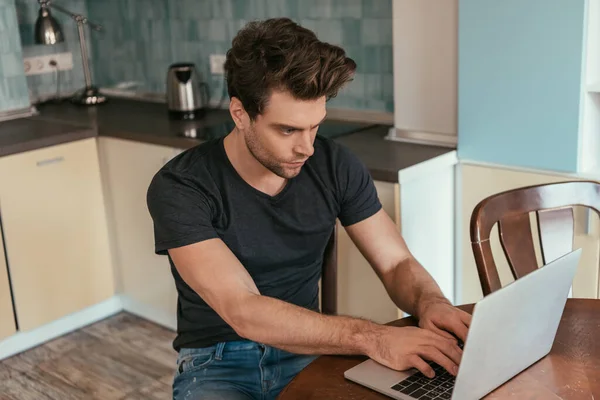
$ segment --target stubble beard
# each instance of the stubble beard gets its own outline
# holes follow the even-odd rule
[[[244,135],[246,146],[251,154],[260,164],[279,177],[286,179],[291,179],[297,176],[300,171],[300,167],[297,171],[286,168],[277,161],[272,159],[263,149],[259,142],[256,130],[251,127]]]

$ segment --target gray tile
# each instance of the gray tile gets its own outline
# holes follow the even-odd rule
[[[332,18],[362,18],[362,0],[332,0]]]
[[[151,45],[155,45],[157,47],[164,47],[168,48],[171,40],[169,26],[168,22],[165,18],[161,20],[151,20],[147,22],[148,26],[149,36]]]
[[[197,27],[198,37],[201,42],[208,41],[211,39],[211,26],[210,21],[197,21]],[[186,38],[186,40],[191,40],[190,38]],[[227,29],[225,28],[226,33],[227,33]]]
[[[188,21],[193,21],[193,25],[197,30],[196,21],[194,20],[170,19],[168,22],[168,26],[170,34],[170,40],[174,43],[184,40],[188,37],[198,37],[200,33],[191,33],[188,31],[192,28],[188,25]]]
[[[22,57],[20,53],[11,53],[7,54],[3,54],[1,58],[0,75],[7,77],[21,76],[24,75],[23,61]]]
[[[226,83],[223,78],[224,77],[218,76],[212,76],[208,81],[210,88],[210,101],[214,103],[221,102],[226,105],[228,101],[228,96],[227,92]]]
[[[386,104],[385,111],[393,113],[394,111],[394,101],[386,101]]]
[[[365,83],[366,83],[364,74],[356,73],[353,80],[351,82],[347,83],[345,87],[340,91],[339,96],[346,96],[351,97],[360,98],[365,96]]]
[[[0,111],[8,110],[9,100],[8,90],[6,86],[6,81],[0,74]]]
[[[381,50],[380,46],[362,46],[363,56],[363,62],[357,67],[361,72],[368,73],[381,73]]]
[[[192,19],[188,19],[186,20],[173,20],[172,24],[178,33],[177,38],[173,37],[169,38],[172,40],[182,40],[195,41],[203,39],[207,39],[208,33],[208,22],[200,21]],[[201,29],[202,27],[206,33],[205,35],[202,34]]]
[[[266,0],[246,0],[249,2],[249,6],[247,10],[247,14],[246,19],[263,19],[267,16],[266,10],[267,6],[266,5]]]
[[[341,20],[342,30],[343,33],[342,38],[342,43],[345,45],[352,45],[361,43],[362,29],[362,25],[360,20],[348,18]]]
[[[29,95],[26,80],[24,75],[19,75],[21,76],[16,76],[4,78],[6,83],[7,90],[9,98],[13,100],[13,108],[21,108],[29,106]]]
[[[248,9],[250,5],[248,0],[231,0],[232,16],[233,18],[238,19],[242,19],[247,17],[248,13]]]
[[[333,0],[301,0],[298,4],[298,13],[297,17],[302,18],[321,19],[325,19],[333,17]]]
[[[288,16],[291,18],[295,19],[296,18],[300,19],[300,9],[302,2],[302,0],[280,0],[281,2],[285,2],[286,11]]]
[[[29,46],[34,45],[34,25],[28,24],[19,24],[19,35],[22,47],[23,46]]]
[[[386,111],[386,102],[378,99],[367,99],[364,107],[369,110],[380,111]]]
[[[364,62],[361,67],[361,71],[367,73],[393,73],[393,57],[392,46],[364,46],[363,51]]]
[[[393,100],[394,96],[394,88],[393,73],[384,73],[380,75],[380,76],[382,84],[382,89],[381,98],[385,100]]]
[[[293,3],[289,1],[283,0],[272,0],[266,2],[265,13],[265,18],[286,17],[295,17],[297,14],[297,3]]]
[[[232,0],[210,0],[211,6],[212,14],[211,18],[215,18],[230,19],[234,17]]]
[[[179,16],[183,18],[192,18],[196,19],[209,20],[213,18],[212,9],[212,0],[204,0],[200,1],[196,0],[179,0],[182,5]]]
[[[381,46],[380,52],[381,56],[381,68],[380,72],[385,73],[393,73],[393,48],[390,44],[389,46]]]
[[[118,2],[121,0],[104,0],[100,1],[96,0],[86,0],[85,5],[86,3],[87,13],[90,20],[102,20],[107,18],[116,17],[120,16],[118,6]]]
[[[362,46],[344,44],[342,47],[346,52],[346,56],[354,60],[357,65],[357,72],[363,72],[363,54],[364,52]]]
[[[299,24],[305,28],[310,30],[318,34],[318,21],[313,19],[303,19],[299,21]]]
[[[9,7],[0,3],[0,33],[8,32],[6,19],[7,19],[9,12]]]
[[[135,0],[136,2],[135,7],[138,12],[137,18],[143,19],[160,20],[166,19],[168,17],[169,9],[167,4],[169,0]]]
[[[225,20],[213,20],[207,21],[209,28],[208,34],[209,32],[209,41],[218,41],[222,42],[227,40],[227,28]]]
[[[366,18],[362,20],[362,43],[365,45],[392,45],[392,22],[391,18],[385,18],[374,19]]]
[[[342,38],[343,34],[342,25],[340,20],[315,20],[315,32],[320,40],[326,42],[338,45],[342,43]]]
[[[362,0],[362,11],[363,17],[372,18],[379,18],[377,17],[389,18],[392,14],[392,0]]]
[[[0,55],[10,53],[14,51],[12,48],[11,43],[12,38],[9,35],[5,34],[0,34]]]
[[[382,98],[383,89],[382,86],[382,80],[380,74],[365,74],[364,77],[365,86],[364,90],[364,94],[366,98],[374,98],[378,99]]]

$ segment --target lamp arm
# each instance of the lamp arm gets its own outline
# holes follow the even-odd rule
[[[49,0],[40,0],[40,4],[43,6],[51,7],[63,13],[69,15],[73,19],[78,22],[90,25],[89,26],[93,29],[97,31],[101,31],[103,29],[101,25],[94,23],[90,21],[84,16],[80,14],[76,14],[66,9],[61,6],[54,4]]]

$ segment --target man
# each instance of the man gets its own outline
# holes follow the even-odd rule
[[[331,140],[317,136],[318,126],[326,118],[326,101],[352,79],[356,65],[341,48],[318,41],[314,33],[285,18],[250,23],[236,35],[227,54],[225,69],[230,101],[229,111],[236,127],[224,138],[205,142],[177,156],[157,173],[149,188],[147,202],[155,225],[156,253],[168,254],[178,293],[178,334],[173,345],[179,353],[173,386],[174,399],[273,399],[300,370],[321,354],[363,354],[391,368],[402,370],[415,367],[432,378],[434,372],[424,360],[433,360],[455,375],[462,354],[455,338],[465,340],[471,316],[452,306],[423,267],[414,259],[392,221],[382,209],[370,175],[361,162],[345,148]],[[394,303],[401,309],[419,318],[420,327],[391,327],[356,318],[320,315],[318,305],[318,284],[324,250],[337,218],[377,273]]]

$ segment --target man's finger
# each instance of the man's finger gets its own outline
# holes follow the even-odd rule
[[[452,341],[452,342],[456,344],[457,342],[456,338],[453,335],[446,331],[438,328],[435,324],[429,324],[426,328],[439,335]]]
[[[455,363],[459,365],[461,361],[463,352],[456,342],[452,342],[441,340],[436,343],[435,346],[437,348],[448,357]]]
[[[455,376],[458,370],[458,363],[456,363],[436,347],[427,346],[420,349],[419,354],[423,357],[436,363],[444,368],[450,373]]]
[[[464,342],[466,338],[468,331],[468,327],[464,324],[460,318],[454,317],[447,321],[446,320],[447,325],[440,327],[448,330],[456,335],[460,340]]]
[[[461,319],[464,324],[469,328],[472,320],[472,315],[465,312],[461,312]]]
[[[435,373],[431,366],[420,357],[417,355],[410,359],[412,366],[418,370],[430,379],[435,377]]]

